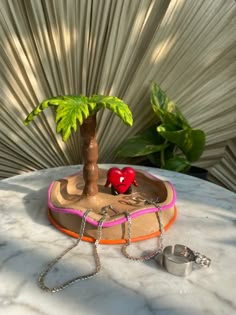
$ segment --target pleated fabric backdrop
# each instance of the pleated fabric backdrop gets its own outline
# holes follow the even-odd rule
[[[132,128],[125,127],[117,118],[108,111],[99,113],[98,125],[99,163],[119,162],[114,152],[118,144],[126,138],[142,130],[152,122],[153,116],[149,100],[150,83],[154,81],[161,86],[178,105],[194,127],[203,129],[207,135],[206,149],[198,165],[208,168],[213,179],[231,189],[236,191],[236,28],[236,1],[230,0],[74,0],[0,0],[0,41],[1,45],[0,64],[0,178],[49,167],[81,163],[80,144],[79,134],[75,132],[68,142],[64,143],[55,132],[54,114],[50,109],[26,128],[22,123],[28,112],[41,101],[52,96],[66,94],[105,94],[118,96],[128,103],[133,113],[135,123]]]

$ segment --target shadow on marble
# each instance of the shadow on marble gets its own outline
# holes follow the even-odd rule
[[[47,196],[48,186],[45,187],[40,189],[41,190],[29,192],[23,199],[24,205],[27,213],[32,220],[33,221],[38,224],[43,225],[49,225],[49,223],[47,215]]]
[[[48,219],[47,216],[47,195],[48,185],[37,190],[34,190],[24,186],[10,183],[6,182],[5,181],[3,186],[2,184],[0,190],[13,191],[11,192],[21,193],[25,195],[22,199],[24,208],[26,212],[32,220],[34,222],[41,225],[49,225]],[[8,201],[11,202],[11,200]]]
[[[189,293],[179,295],[179,291],[184,281],[187,286],[193,287],[190,283],[186,284],[187,280],[178,277],[173,280],[173,289],[169,281],[169,276],[165,281],[165,275],[160,280],[151,290],[142,286],[142,277],[126,280],[125,278],[113,279],[108,276],[104,269],[95,278],[77,283],[66,289],[55,294],[51,294],[43,291],[37,287],[37,278],[40,272],[47,265],[50,254],[47,250],[47,255],[43,254],[36,243],[29,245],[27,240],[13,240],[5,239],[1,235],[1,258],[0,269],[2,277],[0,285],[0,304],[5,301],[6,303],[2,305],[2,309],[6,309],[12,305],[18,306],[26,310],[33,312],[28,314],[50,315],[59,314],[66,314],[62,310],[67,310],[67,315],[71,312],[78,315],[78,307],[83,314],[98,315],[118,315],[122,314],[139,315],[198,315],[201,308],[195,305],[193,308],[189,307],[184,307],[184,302]],[[58,284],[66,280],[71,277],[77,276],[78,272],[87,273],[86,268],[80,266],[80,260],[77,256],[78,264],[78,268],[73,267],[67,262],[56,268],[54,270],[49,278],[48,285]],[[169,295],[167,291],[176,291]],[[18,314],[26,314],[20,311]],[[8,281],[10,275],[11,280],[15,281]],[[183,307],[179,306],[183,303]]]

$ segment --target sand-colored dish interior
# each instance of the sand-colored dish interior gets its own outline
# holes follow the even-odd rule
[[[132,186],[132,194],[128,195],[121,194],[115,196],[111,194],[110,188],[105,188],[107,170],[100,169],[98,182],[99,192],[95,197],[90,197],[85,199],[81,197],[84,185],[83,177],[81,172],[75,174],[55,181],[52,186],[49,196],[51,207],[50,206],[49,217],[52,223],[59,229],[68,234],[79,233],[81,222],[81,217],[75,214],[79,211],[85,212],[88,209],[92,209],[88,216],[97,222],[103,216],[102,212],[102,208],[111,205],[115,209],[116,213],[107,207],[108,215],[105,222],[111,222],[120,218],[124,217],[124,210],[132,214],[143,209],[153,208],[153,205],[146,204],[142,199],[153,200],[158,200],[160,206],[168,204],[173,200],[174,194],[173,189],[169,182],[165,182],[157,178],[146,172],[140,170],[136,170],[136,179],[138,183],[138,187]],[[132,238],[136,239],[151,235],[158,235],[160,229],[158,221],[157,213],[148,213],[132,219]],[[111,241],[124,240],[127,238],[127,222],[121,224],[115,225],[111,227],[103,228],[102,239]],[[173,223],[176,216],[176,209],[172,206],[161,213],[162,222],[164,226],[168,227]],[[84,235],[94,240],[97,236],[97,227],[88,223],[86,226]],[[70,213],[64,213],[63,209],[70,209]],[[135,196],[136,200],[132,199]]]

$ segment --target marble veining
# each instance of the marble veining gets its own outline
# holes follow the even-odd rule
[[[211,183],[185,175],[156,169],[139,167],[148,170],[162,179],[172,181],[177,191],[178,218],[171,228],[165,235],[164,245],[183,244],[206,255],[213,260],[210,269],[197,268],[186,278],[170,275],[154,260],[143,262],[131,261],[121,255],[121,245],[100,245],[99,250],[102,266],[101,272],[94,278],[77,283],[55,295],[42,291],[37,285],[37,277],[47,264],[73,242],[74,240],[56,230],[48,221],[46,212],[47,204],[47,188],[53,180],[72,174],[80,170],[82,166],[70,166],[33,172],[0,181],[0,220],[1,224],[0,239],[0,315],[58,315],[62,314],[111,315],[127,314],[132,315],[194,315],[204,314],[211,315],[234,314],[236,310],[235,293],[236,271],[233,263],[236,258],[236,235],[235,231],[236,213],[236,194]],[[82,243],[58,264],[47,278],[47,283],[53,286],[81,274],[86,274],[94,270],[94,260],[92,256],[92,244],[81,242]],[[129,252],[140,253],[157,248],[157,239],[131,244]],[[111,165],[103,165],[107,168]]]

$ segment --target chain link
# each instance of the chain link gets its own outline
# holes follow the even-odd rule
[[[45,271],[43,271],[40,275],[38,279],[38,281],[40,288],[48,292],[54,293],[60,291],[77,282],[83,280],[89,279],[93,277],[100,271],[101,267],[100,259],[98,253],[98,246],[102,236],[102,227],[104,220],[105,222],[106,217],[105,215],[100,219],[98,225],[97,238],[94,244],[94,249],[93,247],[95,263],[96,268],[95,271],[87,275],[79,276],[70,280],[67,281],[60,285],[56,287],[50,288],[45,285],[44,280],[47,275],[49,272],[58,261],[62,259],[65,255],[79,244],[84,234],[85,227],[86,223],[86,218],[91,210],[92,209],[88,209],[83,215],[79,234],[77,241],[68,248],[61,253],[61,254],[50,263],[49,262],[48,266]]]
[[[152,204],[157,208],[157,212],[156,212],[160,229],[160,236],[158,239],[158,248],[155,250],[146,255],[140,257],[136,257],[131,255],[127,253],[127,248],[131,243],[131,231],[132,225],[131,216],[129,212],[125,210],[125,216],[126,214],[128,224],[127,239],[127,243],[123,245],[121,250],[125,257],[132,260],[139,261],[146,261],[155,257],[155,256],[163,251],[164,229],[161,216],[161,207],[155,202],[151,202],[153,201],[146,200],[147,203]]]
[[[211,259],[206,257],[207,256],[203,255],[196,251],[193,251],[194,255],[195,255],[194,260],[195,263],[205,267],[209,267],[211,263]]]

